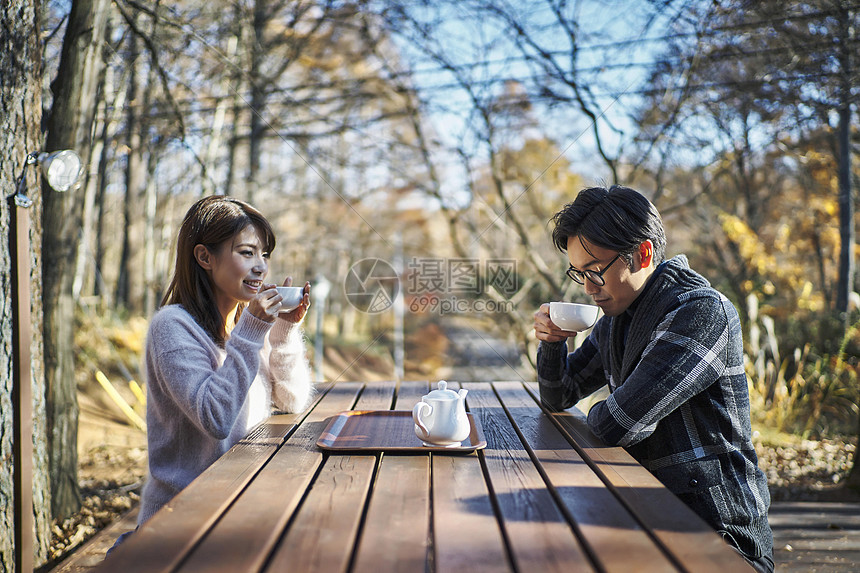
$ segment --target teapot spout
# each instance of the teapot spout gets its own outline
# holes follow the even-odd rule
[[[464,400],[468,392],[468,390],[463,388],[461,388],[458,393],[458,396],[460,400]]]

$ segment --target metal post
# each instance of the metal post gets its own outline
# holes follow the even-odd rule
[[[30,263],[30,218],[28,209],[30,202],[20,195],[10,197],[10,250],[12,273],[12,293],[13,393],[14,430],[13,439],[14,471],[14,506],[16,563],[16,572],[31,572],[34,568],[34,522],[32,489],[33,465],[33,443],[31,351],[30,346],[32,338],[31,316]]]

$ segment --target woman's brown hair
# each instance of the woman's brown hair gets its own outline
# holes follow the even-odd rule
[[[260,236],[266,252],[270,253],[275,249],[276,240],[270,224],[262,214],[250,205],[237,199],[220,195],[215,195],[202,198],[193,204],[184,217],[177,239],[176,263],[173,276],[160,305],[181,304],[209,334],[217,344],[222,345],[226,338],[225,325],[216,305],[211,281],[206,271],[198,264],[194,254],[195,245],[202,244],[214,253],[225,241],[230,240],[249,225],[253,225]],[[240,317],[245,304],[239,304],[235,319]]]

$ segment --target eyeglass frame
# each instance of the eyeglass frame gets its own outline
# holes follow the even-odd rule
[[[619,252],[601,271],[587,270],[580,271],[570,265],[565,274],[572,280],[578,284],[585,285],[585,278],[597,286],[604,286],[605,284],[604,274],[618,259],[622,257],[622,253]]]

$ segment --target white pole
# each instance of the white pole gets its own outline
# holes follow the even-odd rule
[[[314,356],[315,370],[315,380],[318,382],[324,382],[323,366],[324,348],[324,317],[327,299],[331,288],[331,284],[324,276],[319,275],[312,286],[312,294],[316,300],[316,330]]]
[[[394,302],[394,347],[393,352],[394,356],[395,368],[394,375],[397,382],[402,381],[404,376],[404,334],[403,330],[404,314],[404,306],[403,285],[401,282],[398,286]],[[402,236],[399,230],[395,236],[395,254],[394,267],[398,277],[403,277],[403,253]]]

